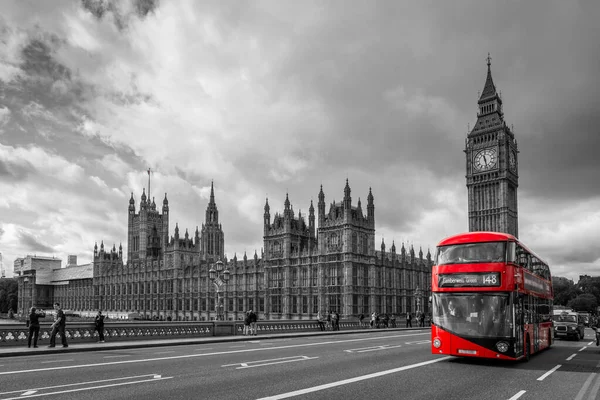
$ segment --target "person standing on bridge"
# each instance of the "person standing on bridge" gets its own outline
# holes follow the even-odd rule
[[[52,348],[55,347],[56,335],[60,333],[63,347],[68,347],[65,330],[66,326],[66,319],[65,315],[58,302],[54,303],[54,308],[56,311],[55,320],[51,327],[52,329],[50,339],[50,344],[48,347]]]
[[[39,318],[44,318],[46,314],[42,312],[44,311],[38,313],[35,307],[31,307],[28,321],[27,321],[29,329],[28,342],[28,347],[31,347],[32,338],[33,336],[33,347],[36,348],[38,347],[37,344],[40,327]]]
[[[410,312],[407,312],[406,315],[406,328],[408,328],[410,326],[412,329],[412,316]]]
[[[103,343],[105,342],[104,337],[104,321],[105,317],[99,309],[98,312],[95,318],[95,329],[98,333],[99,337],[98,343]]]

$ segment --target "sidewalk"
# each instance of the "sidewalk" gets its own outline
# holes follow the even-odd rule
[[[364,334],[379,332],[412,331],[431,329],[429,327],[369,329],[334,331],[299,332],[295,333],[267,334],[260,334],[256,336],[245,336],[241,335],[233,336],[221,336],[205,337],[182,339],[184,338],[151,340],[119,341],[100,343],[93,342],[72,344],[67,348],[63,348],[59,339],[55,348],[48,348],[47,344],[36,348],[32,348],[12,346],[4,348],[0,348],[0,358],[32,355],[79,352],[153,347],[217,343],[235,342],[259,340],[302,337],[313,336],[323,336],[353,334],[359,333]]]

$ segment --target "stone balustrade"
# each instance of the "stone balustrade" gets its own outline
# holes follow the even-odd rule
[[[243,321],[173,322],[138,321],[134,322],[105,322],[104,333],[106,341],[120,341],[170,339],[242,335],[244,325]],[[314,321],[290,320],[257,321],[257,334],[272,333],[315,332],[320,331],[318,324]],[[24,322],[14,324],[6,324],[0,325],[0,348],[4,346],[27,345],[27,340],[29,329]],[[75,322],[71,323],[67,322],[66,333],[69,344],[73,344],[98,341],[98,335],[95,331],[93,321],[87,322]],[[50,323],[41,323],[38,341],[39,346],[48,345],[51,331]],[[369,325],[364,321],[362,327],[357,320],[340,320],[340,330],[347,330],[366,329]],[[60,335],[55,343],[60,344]]]

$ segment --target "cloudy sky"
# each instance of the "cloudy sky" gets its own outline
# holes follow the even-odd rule
[[[364,206],[370,186],[375,199],[376,245],[406,242],[427,251],[445,236],[468,230],[464,143],[467,130],[476,120],[478,93],[485,83],[487,53],[491,53],[493,78],[503,97],[506,122],[513,125],[520,150],[519,237],[551,265],[554,275],[577,279],[579,274],[600,275],[600,29],[600,1],[543,0],[498,2],[474,0],[440,1],[318,1],[72,0],[50,1],[0,0],[0,248],[9,276],[14,259],[29,254],[57,256],[66,264],[66,254],[78,254],[79,263],[90,262],[95,241],[126,246],[127,203],[132,191],[138,205],[149,167],[153,170],[151,192],[159,206],[167,192],[171,211],[171,236],[177,221],[182,233],[202,224],[212,181],[225,235],[227,256],[261,253],[263,204],[268,196],[272,214],[282,211],[287,192],[295,212],[306,212],[323,184],[327,204],[342,199],[346,178],[351,185],[353,204],[360,198]]]

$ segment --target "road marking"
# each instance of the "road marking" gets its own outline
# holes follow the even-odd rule
[[[21,394],[21,396],[29,396],[33,394],[37,393],[37,390],[31,390],[27,391]]]
[[[577,350],[580,352],[587,348],[587,346],[582,347],[580,350]]]
[[[75,360],[73,359],[68,359],[64,360],[57,360],[45,361],[41,361],[40,364],[50,363],[65,362],[70,362]]]
[[[597,395],[600,389],[600,378],[598,378],[595,383],[589,395],[588,399],[597,399]]]
[[[405,344],[410,345],[428,344],[432,341],[428,340],[421,340],[423,341],[419,341],[405,342]]]
[[[595,343],[594,342],[593,340],[591,343],[590,341],[587,345],[589,346]]]
[[[393,369],[369,374],[339,381],[308,388],[295,391],[262,398],[257,400],[277,400],[292,397],[323,390],[356,382],[374,378],[407,370],[424,366],[453,358],[450,356],[440,358],[415,364],[405,366]]]
[[[582,400],[588,388],[593,380],[596,376],[598,374],[594,373],[591,373],[578,393],[575,399],[576,400]]]
[[[568,361],[572,360],[577,354],[575,354],[577,353],[573,354],[566,359]]]
[[[222,367],[227,367],[231,366],[240,365],[239,367],[236,367],[236,369],[241,369],[257,367],[272,365],[277,364],[293,362],[309,360],[316,359],[320,357],[296,356],[291,357],[286,357],[274,359],[266,360],[262,360],[239,363],[232,364],[222,365]]]
[[[519,398],[524,394],[527,392],[525,390],[521,390],[509,399],[507,400],[515,400]]]
[[[145,375],[135,376],[115,378],[102,380],[93,381],[76,383],[61,385],[44,387],[32,389],[26,389],[25,393],[30,392],[37,392],[41,390],[61,388],[65,387],[74,386],[80,386],[82,385],[99,383],[139,378],[152,377],[155,379],[161,378],[161,375],[153,374],[147,374]],[[24,390],[15,390],[17,391],[1,392],[0,391],[0,395],[3,395],[24,392]],[[24,393],[20,396],[24,396]]]
[[[400,337],[418,336],[431,333],[425,333],[374,337],[340,340],[334,340],[321,342],[297,344],[271,347],[264,347],[226,351],[219,351],[210,353],[196,354],[189,354],[166,357],[158,357],[143,359],[116,361],[99,363],[64,366],[44,368],[40,368],[25,370],[16,370],[0,372],[0,376],[7,375],[66,369],[83,368],[89,367],[108,366],[123,364],[139,363],[157,361],[181,359],[229,354],[274,350],[295,348],[320,346],[350,342],[371,341],[379,339],[392,339]]]
[[[540,377],[536,379],[539,381],[542,381],[548,376],[554,372],[562,366],[562,365],[559,364],[552,369],[547,372]]]
[[[353,352],[358,353],[372,351],[382,350],[401,347],[403,345],[383,345],[379,346],[373,346],[362,348],[343,350],[346,352],[352,353]]]

